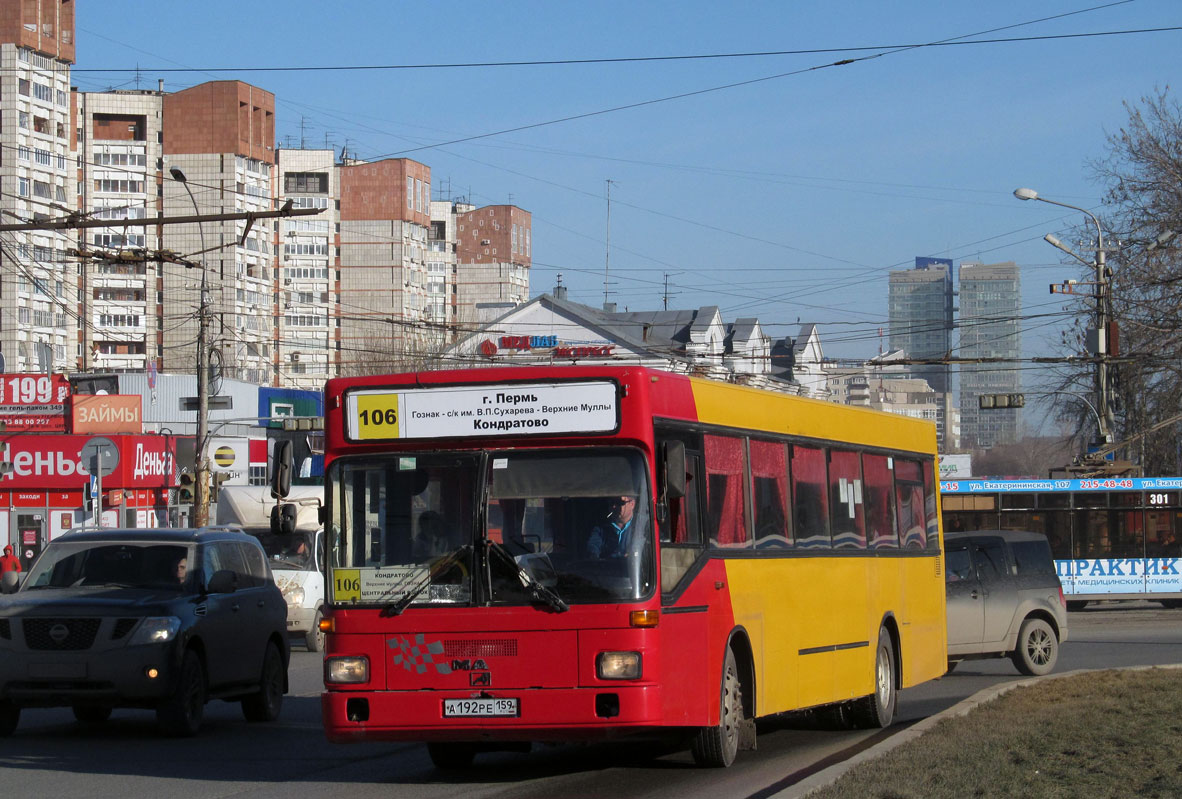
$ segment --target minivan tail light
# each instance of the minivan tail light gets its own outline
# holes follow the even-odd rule
[[[1059,600],[1062,607],[1066,610],[1067,604],[1063,590],[1060,584],[1059,589]]]

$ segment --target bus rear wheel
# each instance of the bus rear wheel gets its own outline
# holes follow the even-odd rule
[[[892,636],[886,626],[880,626],[874,664],[874,692],[870,695],[854,701],[854,709],[855,721],[859,727],[872,729],[889,727],[892,722],[897,702],[895,671],[895,654]]]
[[[736,660],[733,651],[728,647],[724,662],[720,690],[720,707],[719,724],[701,728],[696,735],[691,746],[691,752],[696,763],[701,766],[726,768],[733,763],[739,749],[740,731],[744,722],[744,713],[741,683]]]

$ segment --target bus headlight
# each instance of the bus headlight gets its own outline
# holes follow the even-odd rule
[[[364,683],[369,681],[369,667],[368,658],[361,656],[342,656],[325,658],[325,682],[333,684],[347,684]]]
[[[597,656],[596,667],[598,678],[604,680],[630,680],[639,679],[642,673],[641,662],[641,653],[623,651],[621,652],[602,652]]]

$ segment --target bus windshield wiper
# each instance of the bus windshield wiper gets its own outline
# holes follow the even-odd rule
[[[385,606],[379,615],[385,617],[401,615],[426,589],[431,583],[434,576],[442,573],[454,563],[468,550],[470,546],[466,545],[444,556],[429,566],[427,575],[400,599]]]
[[[542,602],[550,607],[555,611],[561,613],[570,609],[567,603],[560,597],[558,593],[544,585],[525,568],[519,564],[514,557],[503,545],[488,538],[485,538],[486,547],[491,551],[495,552],[513,569],[522,585],[530,594],[535,599]]]

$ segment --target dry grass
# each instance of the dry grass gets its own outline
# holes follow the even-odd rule
[[[1016,689],[962,717],[946,719],[920,737],[850,771],[832,786],[809,794],[810,799],[862,797],[878,799],[922,799],[981,797],[1093,798],[1098,797],[1182,797],[1182,669],[1155,669],[1139,671],[1105,671],[1048,680]]]

